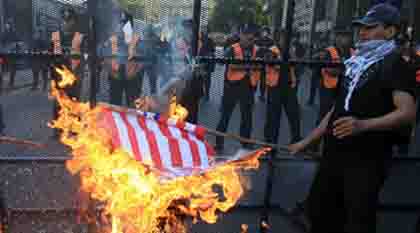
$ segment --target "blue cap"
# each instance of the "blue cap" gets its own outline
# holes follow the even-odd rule
[[[359,19],[353,21],[353,25],[375,26],[380,24],[391,25],[399,25],[401,22],[401,18],[399,10],[393,6],[392,5],[383,3],[384,4],[378,4],[369,9],[369,10],[366,14],[366,15]]]

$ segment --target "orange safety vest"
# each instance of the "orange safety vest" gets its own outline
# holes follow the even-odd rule
[[[81,56],[81,44],[83,39],[83,35],[79,32],[75,32],[72,41],[71,55],[77,55]],[[53,51],[54,55],[61,55],[63,51],[62,46],[60,32],[58,31],[52,33]],[[72,70],[75,70],[80,64],[80,58],[76,59],[72,58],[71,61]]]
[[[227,74],[227,79],[230,81],[238,81],[243,79],[246,75],[246,71],[242,70],[233,69],[229,66]],[[232,45],[233,50],[235,59],[242,60],[244,59],[243,51],[239,43],[235,43],[237,44]],[[260,78],[260,72],[253,69],[251,73],[250,81],[252,86],[255,87],[257,84]],[[253,46],[252,57],[252,59],[256,59],[256,54],[257,50],[255,46]]]
[[[266,67],[266,85],[270,87],[276,87],[278,84],[280,76],[280,71],[277,69],[272,65]],[[281,50],[275,46],[272,46],[270,49],[276,59],[277,58],[281,55]]]
[[[141,69],[142,65],[133,60],[129,60],[136,55],[136,47],[140,39],[140,37],[138,34],[134,34],[134,35],[131,41],[130,41],[128,53],[129,57],[128,56],[129,61],[127,63],[127,78],[129,79],[134,78],[136,73]],[[118,56],[118,40],[117,35],[112,35],[111,38],[111,53],[113,57],[112,59],[111,60],[111,69],[112,77],[117,77],[120,65],[118,62],[116,57],[113,56]]]
[[[323,68],[321,71],[322,78],[321,83],[322,81],[322,84],[325,88],[332,89],[337,87],[338,79],[338,77],[333,75],[329,72],[328,73],[328,68]],[[332,59],[332,62],[340,62],[340,57],[338,51],[335,47],[330,47],[326,49],[329,53]]]

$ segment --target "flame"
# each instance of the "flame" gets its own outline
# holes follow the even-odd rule
[[[169,110],[169,114],[168,114],[170,118],[181,121],[185,121],[187,118],[189,113],[188,110],[181,105],[177,103],[177,99],[175,94],[173,95],[172,95],[170,99]]]
[[[102,218],[93,220],[97,223],[101,222],[103,227],[99,232],[128,233],[186,232],[187,228],[183,220],[186,217],[192,217],[195,223],[200,219],[208,223],[215,223],[218,217],[217,211],[226,212],[236,204],[244,192],[241,182],[241,176],[237,169],[256,169],[259,165],[258,158],[268,150],[262,150],[238,161],[223,163],[204,173],[191,176],[172,179],[162,179],[158,172],[152,168],[135,160],[124,149],[113,150],[110,145],[111,138],[102,119],[102,106],[90,109],[88,103],[81,103],[70,99],[63,91],[56,88],[57,84],[53,81],[52,94],[57,100],[61,108],[59,117],[49,125],[62,131],[61,141],[72,149],[72,159],[65,164],[71,174],[80,176],[81,191],[104,206],[102,210]],[[57,69],[63,77],[57,86],[64,87],[70,85],[74,75],[66,69]],[[220,187],[223,194],[214,189]]]

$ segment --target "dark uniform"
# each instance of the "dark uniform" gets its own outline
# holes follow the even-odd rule
[[[110,87],[110,103],[114,105],[122,105],[124,91],[126,98],[126,104],[131,107],[134,106],[134,101],[140,95],[138,64],[132,59],[128,60],[129,54],[129,47],[130,45],[126,43],[123,32],[119,32],[111,37],[112,51],[112,55],[117,57],[112,58],[111,65],[111,71],[109,75]],[[137,49],[138,37],[134,36],[132,43],[136,43],[132,46]]]
[[[63,89],[68,96],[72,98],[79,99],[81,94],[81,86],[83,75],[82,66],[83,68],[83,52],[87,47],[86,40],[83,39],[80,26],[78,23],[76,13],[71,9],[65,9],[63,12],[63,17],[65,22],[62,30],[53,32],[51,37],[53,53],[57,55],[63,55],[51,62],[51,78],[56,81],[60,80],[59,75],[55,69],[57,67],[61,68],[63,65],[72,71],[77,78],[76,82],[72,85]],[[58,116],[59,106],[56,100],[53,109],[53,116],[55,120]],[[54,136],[58,137],[59,130],[54,130]]]
[[[259,49],[263,49],[267,50],[274,46],[274,41],[273,39],[269,37],[270,33],[270,29],[268,28],[264,28],[263,31],[267,34],[260,36],[262,37],[257,40],[256,41],[256,45],[257,45]],[[259,97],[261,101],[265,101],[266,89],[266,70],[262,70],[261,75],[261,79],[259,87],[260,93],[260,97]]]
[[[277,144],[278,140],[282,110],[284,108],[289,122],[289,126],[291,133],[291,143],[298,142],[301,138],[301,126],[299,106],[296,89],[298,87],[291,87],[291,80],[289,76],[283,78],[279,69],[274,66],[267,66],[265,70],[266,76],[266,82],[268,95],[267,104],[267,108],[264,133],[266,142]],[[281,56],[281,52],[277,46],[272,46],[269,51],[274,56],[273,59],[279,59]],[[291,67],[287,75],[295,75],[294,67]]]
[[[142,89],[144,80],[146,74],[149,80],[150,90],[152,95],[156,94],[157,89],[158,75],[158,57],[160,50],[160,41],[158,37],[154,32],[150,25],[145,32],[145,39],[140,41],[142,42],[139,45],[139,56],[146,60],[142,63],[142,67],[139,74],[139,81],[140,89]]]
[[[33,81],[32,90],[34,90],[38,88],[39,82],[39,78],[40,74],[42,75],[43,83],[42,88],[44,91],[47,89],[48,83],[48,63],[46,59],[42,58],[36,58],[31,60],[32,69],[33,77]],[[48,42],[42,39],[41,32],[37,32],[37,34],[33,40],[32,41],[32,45],[31,47],[33,52],[44,52],[49,50],[49,46]]]
[[[255,90],[260,77],[260,71],[251,65],[243,65],[247,68],[239,68],[241,69],[232,68],[231,65],[227,65],[226,72],[227,72],[222,103],[222,115],[217,127],[217,130],[221,132],[226,132],[231,116],[236,105],[239,101],[241,114],[240,135],[243,137],[250,138],[252,129],[252,121]],[[225,57],[229,58],[251,60],[261,56],[257,52],[257,48],[254,44],[248,48],[242,48],[239,42],[229,48],[225,53]],[[224,139],[221,137],[217,137],[216,144],[218,150],[223,149],[224,143]],[[255,33],[255,29],[250,26],[244,30],[250,30],[245,33]],[[244,144],[242,145],[247,147],[250,145]]]

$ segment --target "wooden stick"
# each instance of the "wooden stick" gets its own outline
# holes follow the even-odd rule
[[[205,128],[205,129],[210,135],[233,139],[238,141],[242,143],[247,143],[257,145],[264,147],[268,147],[276,150],[289,153],[289,148],[285,145],[283,145],[273,144],[265,142],[247,138],[243,138],[243,137],[233,134],[220,132],[213,129]],[[101,106],[112,109],[112,110],[126,113],[139,114],[138,110],[128,108],[119,106],[117,106],[106,103],[100,102],[102,103],[98,103],[98,106]],[[306,158],[307,157],[320,157],[321,155],[317,153],[304,152]]]
[[[4,143],[15,144],[20,145],[33,147],[38,148],[45,148],[48,147],[44,144],[37,143],[32,141],[19,139],[17,138],[5,136],[0,136],[0,143]]]

